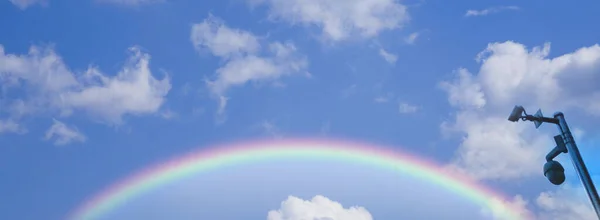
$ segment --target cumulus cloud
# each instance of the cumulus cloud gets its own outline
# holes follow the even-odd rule
[[[555,190],[547,191],[541,193],[531,202],[526,200],[520,195],[515,196],[512,201],[502,201],[495,204],[490,208],[485,208],[483,211],[484,216],[492,217],[493,219],[502,220],[506,218],[505,214],[508,207],[512,212],[516,211],[518,215],[524,219],[549,220],[579,220],[596,219],[597,217],[584,189],[580,186],[574,187],[568,183],[559,187]],[[535,205],[535,213],[527,208],[533,208]]]
[[[271,19],[286,21],[292,24],[298,24],[320,28],[323,36],[326,40],[339,41],[348,39],[352,36],[359,36],[365,38],[376,36],[382,31],[400,28],[409,21],[409,17],[406,6],[401,4],[394,0],[249,0],[252,5],[257,5],[264,4],[269,6]]]
[[[47,0],[8,0],[17,7],[23,10],[24,10],[32,6],[37,4],[41,5],[45,5],[47,4]]]
[[[574,187],[567,185],[555,191],[542,192],[536,199],[536,204],[541,210],[538,218],[546,220],[570,220],[593,219],[597,218],[584,189],[581,187]]]
[[[82,142],[86,141],[86,137],[81,133],[79,131],[76,127],[68,126],[64,123],[59,120],[53,119],[53,124],[46,132],[44,139],[47,140],[55,139],[54,144],[57,145],[64,145],[69,144],[75,142]]]
[[[345,208],[339,203],[331,200],[323,196],[318,195],[309,200],[305,200],[291,196],[281,203],[281,207],[277,210],[273,210],[268,212],[267,220],[346,220],[372,220],[373,218],[371,214],[365,208],[356,206],[354,207]]]
[[[216,70],[215,78],[207,80],[208,87],[212,94],[219,102],[218,114],[223,115],[228,99],[225,94],[230,87],[243,85],[248,82],[270,81],[274,81],[284,76],[295,74],[308,74],[306,70],[308,63],[305,57],[298,52],[294,44],[290,42],[269,42],[262,44],[258,38],[253,34],[247,31],[228,27],[222,20],[214,16],[210,15],[203,22],[193,25],[191,32],[191,40],[195,48],[200,52],[207,51],[213,55],[219,57],[225,61],[225,64]]]
[[[543,161],[545,154],[553,145],[551,136],[534,129],[527,123],[511,123],[505,118],[515,104],[521,104],[530,109],[541,108],[551,110],[559,110],[580,109],[592,115],[598,115],[600,111],[600,87],[597,83],[600,79],[600,46],[596,45],[581,48],[573,52],[549,59],[550,43],[528,50],[524,45],[514,42],[508,41],[501,43],[492,43],[476,57],[481,66],[478,73],[474,74],[465,69],[458,69],[454,80],[441,83],[441,87],[447,92],[449,102],[457,110],[454,121],[442,123],[442,129],[447,132],[457,132],[464,136],[452,166],[481,179],[509,179],[525,177],[539,172],[539,161]]]
[[[482,16],[509,10],[519,10],[521,9],[517,6],[498,6],[496,7],[492,7],[481,10],[469,10],[465,13],[465,17]]]
[[[546,150],[549,146],[552,146],[551,137],[536,133],[537,130],[532,129],[531,124],[522,123],[520,124],[509,124],[505,116],[487,116],[485,112],[481,111],[463,111],[456,113],[455,122],[441,124],[444,132],[458,132],[464,135],[453,162],[448,167],[455,170],[480,179],[508,180],[526,177],[532,174],[539,174],[540,165],[540,161],[544,161]]]
[[[0,44],[0,81],[3,93],[2,104],[7,107],[0,110],[9,115],[10,120],[16,121],[23,117],[54,114],[64,117],[68,116],[77,111],[82,112],[92,117],[96,121],[109,124],[121,124],[123,115],[137,115],[152,114],[158,111],[164,102],[171,86],[168,76],[160,80],[153,77],[149,67],[150,55],[141,52],[137,47],[130,48],[130,57],[122,69],[114,76],[110,76],[103,73],[96,67],[91,67],[81,74],[76,74],[71,71],[52,47],[43,47],[32,46],[27,54],[8,54]]]
[[[158,111],[165,101],[165,97],[171,88],[170,79],[165,76],[161,81],[153,77],[149,67],[150,55],[141,53],[138,48],[131,48],[132,54],[127,64],[116,76],[111,78],[106,76],[97,69],[93,68],[88,70],[80,82],[85,86],[83,88],[63,94],[64,103],[69,107],[83,110],[92,115],[98,117],[103,120],[114,123],[120,123],[123,115],[130,114],[135,115],[152,114]]]

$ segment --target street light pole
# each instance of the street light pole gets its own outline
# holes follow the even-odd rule
[[[586,190],[594,208],[600,220],[600,198],[592,180],[585,164],[572,135],[562,112],[558,112],[554,114],[554,118],[558,120],[558,127],[561,132],[565,145],[570,156],[573,164]]]
[[[522,106],[515,106],[511,114],[508,119],[509,121],[516,122],[520,119],[534,122],[537,129],[543,122],[555,124],[559,127],[560,134],[554,137],[557,146],[552,151],[547,154],[546,158],[547,162],[544,166],[544,174],[553,184],[558,185],[562,184],[565,180],[564,169],[560,163],[553,160],[555,157],[562,153],[568,153],[570,156],[573,164],[582,182],[598,218],[600,219],[600,198],[585,164],[569,128],[562,112],[556,112],[553,118],[544,117],[539,109],[535,115],[528,115]]]

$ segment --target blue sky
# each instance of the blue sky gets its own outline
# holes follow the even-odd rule
[[[570,197],[573,191],[582,192],[564,154],[560,159],[571,174],[567,187],[554,187],[540,175],[544,157],[551,147],[555,128],[548,126],[535,130],[532,124],[507,122],[505,118],[515,104],[522,104],[532,113],[541,107],[548,116],[559,110],[565,112],[592,172],[600,176],[600,165],[592,161],[597,152],[600,85],[600,32],[593,28],[593,22],[600,19],[598,2],[584,1],[573,4],[543,1],[464,1],[449,3],[441,0],[405,1],[383,0],[345,1],[251,0],[209,1],[94,0],[74,1],[32,0],[2,0],[0,4],[0,86],[0,170],[3,181],[0,219],[59,219],[86,197],[139,169],[200,147],[249,139],[274,139],[290,137],[322,137],[353,140],[397,146],[420,156],[435,160],[459,172],[464,172],[515,198],[515,203],[528,202],[523,208],[545,219],[589,219],[594,217],[585,197]],[[566,202],[556,205],[564,197]]]

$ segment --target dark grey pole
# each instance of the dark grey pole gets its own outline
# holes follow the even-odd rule
[[[548,123],[555,124],[559,127],[560,135],[553,136],[557,145],[557,146],[546,155],[546,164],[544,164],[544,174],[552,184],[559,185],[565,181],[564,169],[560,163],[554,160],[555,157],[562,153],[569,153],[572,162],[578,175],[582,182],[598,218],[600,220],[600,198],[580,153],[562,112],[556,112],[553,118],[543,116],[543,115],[540,109],[533,115],[528,115],[523,107],[524,106],[516,105],[507,119],[512,122],[517,122],[520,120],[534,122],[536,129],[543,123]]]
[[[564,117],[564,114],[561,112],[556,112],[553,117],[558,120],[557,124],[560,131],[569,154],[571,158],[573,164],[585,188],[597,215],[600,220],[600,198],[596,189],[589,173],[584,163],[581,155],[576,144]]]

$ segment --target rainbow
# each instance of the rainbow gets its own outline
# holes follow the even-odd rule
[[[434,163],[388,148],[377,147],[365,144],[326,140],[289,140],[279,141],[242,143],[199,150],[150,168],[123,180],[87,200],[84,204],[71,213],[68,219],[79,220],[91,220],[96,219],[126,204],[126,201],[151,191],[164,185],[195,174],[218,169],[225,166],[244,164],[260,161],[290,158],[297,159],[308,159],[339,160],[352,163],[359,163],[385,169],[390,169],[401,173],[405,173],[437,185],[485,207],[507,219],[526,219],[516,207],[512,207],[506,203],[507,199],[500,194],[492,191],[463,176],[446,172]]]

